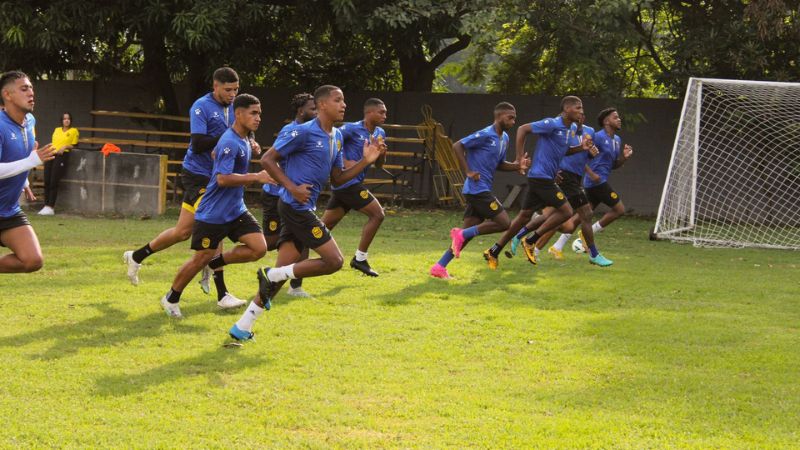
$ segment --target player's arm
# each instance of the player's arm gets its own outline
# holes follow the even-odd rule
[[[382,151],[381,154],[375,162],[374,164],[377,169],[382,169],[386,161],[387,154],[388,148],[385,141],[386,137],[385,134],[378,133],[377,140],[378,144]]]
[[[526,155],[525,151],[524,151],[527,135],[532,133],[532,124],[524,124],[517,129],[515,141],[516,151],[516,156],[515,160],[519,162],[523,160]]]
[[[0,163],[0,179],[9,178],[36,167],[44,162],[54,159],[57,150],[50,143],[40,149],[36,141],[34,149],[28,157],[20,160],[6,163]],[[0,142],[0,147],[2,143]]]
[[[600,181],[600,177],[597,173],[593,171],[589,165],[587,165],[589,164],[585,165],[585,172],[587,175],[592,181],[596,183]]]
[[[566,153],[566,155],[571,155],[583,151],[589,152],[590,157],[596,156],[599,152],[593,141],[589,135],[586,135],[580,142],[577,146],[571,146]]]
[[[191,135],[191,141],[192,151],[197,154],[206,153],[212,151],[220,139],[221,135],[216,137],[205,134],[193,133]]]
[[[477,181],[480,179],[480,173],[471,170],[466,159],[466,153],[467,149],[461,141],[457,141],[453,146],[453,150],[455,154],[461,168],[467,177]]]
[[[628,159],[633,155],[633,149],[631,145],[625,144],[621,153],[613,165],[613,170],[623,166]]]
[[[377,160],[386,150],[378,144],[378,140],[371,136],[369,141],[365,141],[363,149],[363,157],[354,165],[348,168],[344,167],[343,160],[340,152],[338,157],[341,161],[338,165],[334,164],[330,174],[332,183],[337,186],[343,184],[352,179]]]
[[[275,183],[265,170],[255,173],[245,173],[247,174],[232,173],[238,153],[238,149],[231,151],[227,148],[215,151],[217,155],[215,164],[217,172],[216,179],[218,185],[224,188],[244,186],[254,183]]]

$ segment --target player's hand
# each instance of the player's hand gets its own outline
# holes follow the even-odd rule
[[[521,174],[525,175],[528,170],[530,169],[531,163],[531,159],[526,156],[528,155],[525,155],[519,163],[520,169],[521,170],[519,170]]]
[[[296,185],[290,192],[294,199],[301,203],[306,203],[310,198],[312,185],[308,184],[302,184],[300,185]]]
[[[261,147],[253,138],[250,138],[249,141],[251,148],[252,154],[256,156],[260,156],[262,148]]]
[[[216,158],[216,149],[213,149],[210,153],[212,160],[215,160]]]
[[[589,173],[589,177],[594,183],[598,183],[601,181],[601,177],[595,173],[591,173],[590,175]]]
[[[562,171],[560,170],[556,173],[555,181],[557,184],[561,184],[563,180]]]
[[[627,160],[628,159],[632,156],[633,152],[633,148],[629,144],[625,144],[623,150],[623,158]]]
[[[594,157],[598,155],[599,153],[599,149],[594,145],[592,145],[588,150],[590,156]]]
[[[38,142],[35,142],[34,150],[38,155],[41,161],[44,162],[49,161],[55,158],[57,150],[52,144],[52,143],[40,148]]]
[[[474,181],[479,181],[480,179],[480,173],[473,171],[467,171],[466,174],[466,176]]]
[[[385,153],[385,146],[381,146],[376,138],[370,137],[369,141],[365,140],[363,149],[363,153],[364,159],[368,161],[370,164],[375,162],[381,155]]]
[[[266,170],[263,170],[257,173],[257,182],[264,184],[272,184],[277,185],[277,182],[270,176]]]
[[[590,151],[591,147],[594,146],[593,139],[592,141],[591,137],[587,135],[582,139],[581,144],[581,149],[585,151]]]
[[[31,202],[36,201],[36,197],[29,185],[27,186],[23,188],[23,192],[27,201]]]

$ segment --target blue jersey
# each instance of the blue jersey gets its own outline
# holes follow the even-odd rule
[[[567,155],[563,157],[559,166],[560,170],[583,176],[586,164],[590,161],[591,157],[588,151],[580,151],[571,155]],[[582,130],[579,128],[576,134],[578,144],[582,143],[587,136],[593,140],[594,134],[594,128],[583,124]]]
[[[343,124],[339,129],[342,133],[343,145],[343,158],[352,161],[360,161],[363,157],[363,147],[364,143],[370,136],[376,139],[380,137],[386,140],[386,133],[381,127],[377,127],[371,134],[362,121]],[[338,186],[333,186],[333,190],[339,190],[362,182],[366,177],[368,168],[347,182]]]
[[[562,117],[544,119],[530,124],[532,133],[538,136],[532,163],[527,175],[528,178],[554,179],[557,173],[561,160],[570,147],[578,145],[577,138],[574,134],[577,127],[574,123],[568,128],[564,123]]]
[[[251,155],[251,147],[248,139],[240,137],[231,127],[222,136],[215,147],[215,158],[213,162],[213,167],[209,183],[195,214],[196,220],[214,224],[225,224],[235,220],[247,211],[244,201],[245,186],[227,187],[220,187],[217,182],[217,175],[240,174],[247,174]]]
[[[225,106],[215,100],[212,93],[208,93],[195,101],[190,110],[190,133],[208,135],[214,137],[222,135],[234,121],[234,110],[232,105]],[[183,168],[194,174],[209,177],[214,164],[211,152],[197,153],[193,151],[190,143],[183,162]]]
[[[28,158],[35,146],[35,135],[33,129],[34,121],[29,119],[33,117],[28,115],[21,125],[12,120],[4,110],[0,114],[0,163],[9,163]],[[0,218],[8,218],[20,212],[19,198],[26,181],[29,171],[25,171],[12,177],[0,179]]]
[[[265,183],[263,186],[263,191],[270,195],[276,196],[280,196],[283,191],[283,187],[277,184],[273,184]],[[295,120],[285,125],[278,133],[278,137],[286,133],[290,132],[297,126],[301,124]]]
[[[297,185],[306,184],[311,185],[311,194],[309,200],[305,203],[300,203],[294,199],[288,190],[284,189],[281,195],[282,201],[298,211],[309,210],[315,210],[318,197],[323,187],[328,182],[333,166],[343,169],[342,138],[341,132],[335,126],[330,134],[322,129],[318,118],[297,126],[292,130],[280,135],[273,146],[278,153],[283,159],[283,171],[290,180]]]
[[[459,140],[466,150],[466,159],[469,170],[477,172],[481,175],[478,182],[467,176],[462,193],[467,194],[476,194],[492,190],[494,174],[499,165],[504,162],[509,142],[509,136],[504,132],[499,137],[492,124],[487,127]]]
[[[594,142],[599,151],[598,155],[593,158],[589,163],[589,167],[600,177],[600,181],[596,183],[591,180],[588,175],[584,177],[583,186],[589,188],[607,182],[609,176],[615,162],[619,157],[622,142],[620,137],[615,134],[613,138],[608,135],[605,130],[600,130],[594,134]]]

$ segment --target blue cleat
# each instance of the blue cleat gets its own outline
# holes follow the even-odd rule
[[[595,257],[590,257],[590,263],[598,266],[603,267],[611,266],[614,262],[604,257],[602,254],[598,253],[599,254]]]
[[[234,324],[229,331],[229,335],[234,339],[238,341],[254,341],[254,333],[248,331],[242,330],[235,324]]]
[[[259,284],[258,294],[263,303],[266,310],[271,310],[271,300],[279,289],[280,285],[269,280],[267,274],[270,268],[268,267],[258,269],[257,276]]]
[[[510,251],[506,251],[505,253],[506,257],[511,258],[515,256],[516,256],[518,247],[519,247],[521,240],[521,239],[516,236],[514,236],[511,241]]]

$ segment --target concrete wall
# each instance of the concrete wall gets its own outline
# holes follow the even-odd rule
[[[654,99],[628,99],[617,106],[623,114],[624,128],[621,134],[625,142],[631,144],[635,150],[634,158],[612,176],[611,182],[620,193],[629,211],[641,214],[656,214],[681,108],[681,101]],[[560,97],[519,95],[403,93],[391,92],[346,92],[347,111],[346,121],[361,119],[361,106],[366,98],[375,96],[384,100],[389,110],[389,123],[416,124],[422,121],[421,107],[426,104],[432,107],[434,118],[442,124],[450,137],[456,140],[491,123],[492,107],[500,101],[509,101],[518,108],[518,125],[556,115],[559,109]],[[37,99],[36,113],[40,140],[48,140],[53,128],[58,125],[61,111],[73,112],[75,126],[132,127],[156,128],[157,124],[142,122],[131,122],[127,119],[91,117],[90,109],[101,109],[127,111],[154,111],[155,99],[135,81],[113,82],[40,81],[35,84]],[[281,128],[289,116],[288,103],[296,90],[243,87],[240,92],[254,94],[261,99],[263,107],[262,125],[256,137],[263,146],[272,143],[274,133]],[[495,182],[495,193],[503,199],[508,191],[508,186],[525,182],[521,176],[499,172]],[[583,98],[589,124],[595,125],[597,113],[608,105],[596,99]],[[177,90],[182,109],[188,112],[192,100],[186,94],[187,90],[179,86]]]

